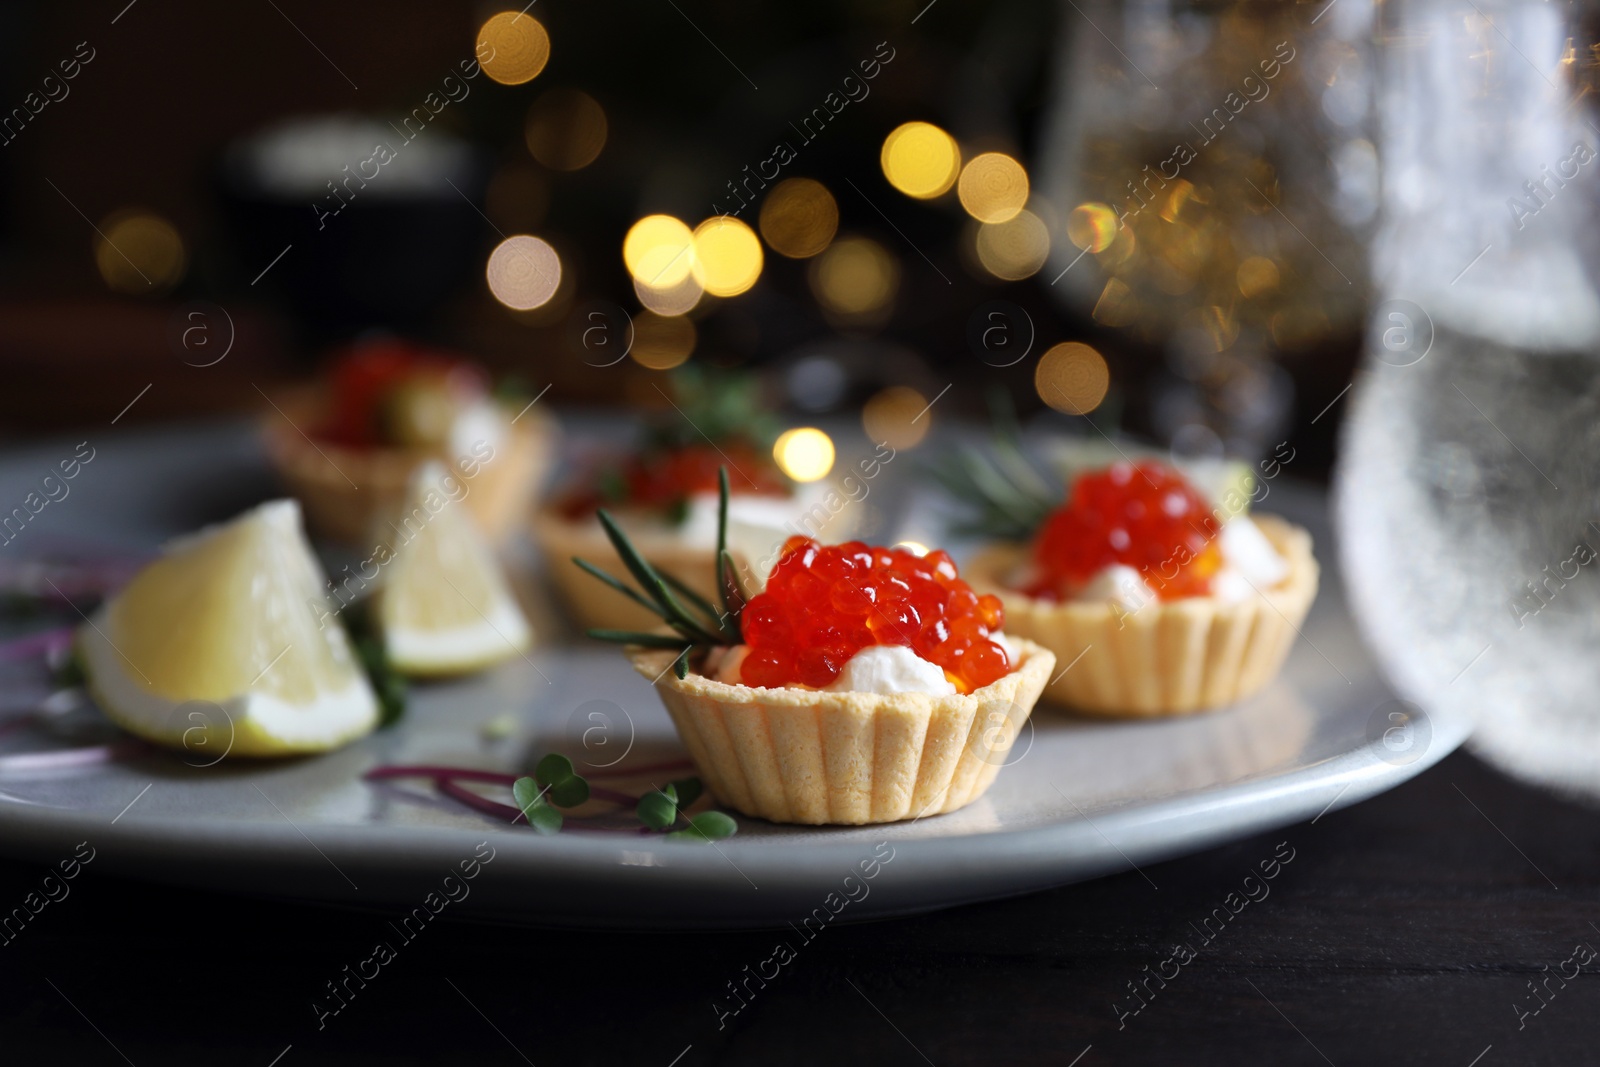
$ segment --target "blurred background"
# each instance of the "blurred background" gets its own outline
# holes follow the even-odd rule
[[[1002,388],[1022,414],[1079,434],[1131,432],[1181,453],[1259,458],[1287,439],[1300,477],[1326,474],[1337,419],[1319,417],[1351,379],[1368,291],[1363,251],[1378,207],[1370,5],[1216,3],[1181,6],[1071,2],[821,4],[761,10],[715,0],[629,6],[535,5],[526,9],[438,0],[323,5],[281,0],[219,8],[183,0],[113,0],[87,5],[7,5],[0,12],[0,342],[0,433],[15,439],[111,419],[148,385],[119,425],[267,411],[261,393],[311,376],[344,343],[386,333],[469,353],[565,412],[591,405],[666,406],[655,381],[681,363],[756,370],[768,400],[793,421],[867,417],[869,435],[911,448],[939,421],[987,418],[986,393]]]

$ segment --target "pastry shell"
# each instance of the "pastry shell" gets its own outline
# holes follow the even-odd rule
[[[990,685],[966,695],[841,693],[793,688],[768,689],[727,684],[693,673],[680,680],[670,670],[674,652],[629,648],[633,668],[653,682],[703,778],[721,803],[748,815],[783,823],[856,825],[892,822],[958,810],[983,795],[1007,760],[1013,743],[1049,678],[1056,658],[1041,646],[1023,640],[1014,670]]]
[[[380,520],[401,508],[412,473],[430,459],[445,462],[469,486],[465,502],[482,530],[494,544],[502,543],[527,513],[554,459],[557,432],[554,420],[530,409],[510,425],[508,434],[470,480],[458,466],[459,458],[424,449],[383,448],[355,449],[328,442],[314,442],[301,431],[319,421],[319,400],[311,394],[285,401],[264,423],[265,440],[270,459],[291,494],[301,501],[309,527],[320,536],[352,543],[365,543]]]
[[[1174,716],[1219,707],[1247,698],[1262,689],[1280,670],[1318,589],[1319,571],[1308,532],[1274,516],[1256,515],[1253,520],[1289,565],[1289,575],[1277,585],[1241,602],[1202,597],[1152,602],[1132,612],[1106,601],[1042,601],[1006,587],[1005,580],[1027,556],[1028,546],[1011,544],[988,547],[961,569],[975,591],[996,593],[1004,602],[1006,634],[1032,640],[1049,649],[1066,668],[1045,690],[1045,699],[1091,714],[1124,718]]]

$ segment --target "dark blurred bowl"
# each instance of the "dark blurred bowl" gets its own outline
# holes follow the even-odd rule
[[[228,150],[219,172],[220,198],[237,253],[241,282],[280,295],[308,344],[316,348],[374,328],[425,335],[439,304],[479,273],[492,230],[478,209],[490,170],[481,152],[441,128],[423,128],[409,143],[390,125],[361,118],[342,116],[299,119],[240,140]],[[381,138],[395,156],[364,184],[355,178]],[[329,183],[340,184],[342,200],[334,199]]]

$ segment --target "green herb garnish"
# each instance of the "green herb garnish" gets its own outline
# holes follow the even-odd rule
[[[683,816],[683,810],[692,804],[702,791],[698,778],[690,778],[669,784],[661,790],[650,792],[640,799],[636,813],[641,822],[651,829],[667,832],[668,839],[707,842],[724,839],[737,832],[737,823],[733,818],[719,811],[706,811],[692,817]],[[687,824],[684,829],[672,830],[682,816]]]
[[[717,811],[707,811],[691,817],[684,812],[702,795],[703,788],[699,778],[690,777],[671,782],[661,789],[649,792],[635,802],[632,797],[605,789],[599,789],[596,799],[613,803],[634,803],[636,816],[644,826],[676,840],[711,841],[723,839],[737,833],[737,823],[732,817]],[[538,760],[533,775],[517,778],[510,787],[518,810],[536,832],[547,836],[560,833],[566,819],[560,810],[580,807],[591,799],[592,791],[589,782],[576,772],[570,760],[563,755],[551,753]],[[440,768],[420,768],[438,777]]]
[[[1062,502],[1062,489],[1042,472],[1022,449],[1020,427],[1008,395],[997,389],[989,395],[994,431],[988,447],[959,446],[948,462],[928,467],[928,471],[955,499],[968,505],[970,517],[953,525],[954,532],[964,535],[980,534],[1003,540],[1024,541],[1031,539],[1044,520]]]
[[[560,832],[564,820],[557,808],[575,808],[587,802],[590,796],[590,786],[584,778],[576,774],[570,760],[562,755],[551,753],[542,758],[535,767],[534,776],[518,778],[512,785],[513,796],[529,825],[541,834],[550,835]]]
[[[378,700],[379,706],[379,728],[391,727],[402,718],[407,704],[408,686],[406,679],[394,670],[390,662],[384,642],[371,615],[368,603],[364,601],[345,610],[341,616],[354,649]]]
[[[680,680],[687,675],[690,658],[713,647],[742,644],[741,617],[746,600],[732,557],[728,551],[726,534],[730,489],[726,467],[719,469],[719,502],[716,565],[720,576],[718,606],[709,601],[677,577],[657,570],[646,560],[607,511],[601,508],[596,516],[630,574],[638,584],[638,590],[586,560],[574,557],[574,564],[661,618],[677,635],[606,629],[588,629],[588,636],[599,640],[659,649],[680,649],[672,667]]]

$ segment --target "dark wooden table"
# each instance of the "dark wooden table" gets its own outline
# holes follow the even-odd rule
[[[97,1065],[522,1064],[939,1064],[1437,1064],[1449,1067],[1600,1063],[1600,992],[1573,960],[1577,945],[1600,945],[1600,823],[1592,811],[1525,788],[1461,753],[1387,795],[1315,822],[1092,883],[910,919],[824,930],[720,1028],[716,1005],[734,1006],[727,987],[770,956],[778,933],[587,933],[443,923],[426,930],[319,1027],[312,1005],[384,936],[386,916],[212,895],[83,874],[10,943],[0,945],[0,1063]],[[1285,840],[1294,855],[1262,899],[1207,927],[1204,923]],[[8,910],[41,884],[42,867],[0,863],[0,905]],[[1197,951],[1187,965],[1164,964],[1180,941]]]

